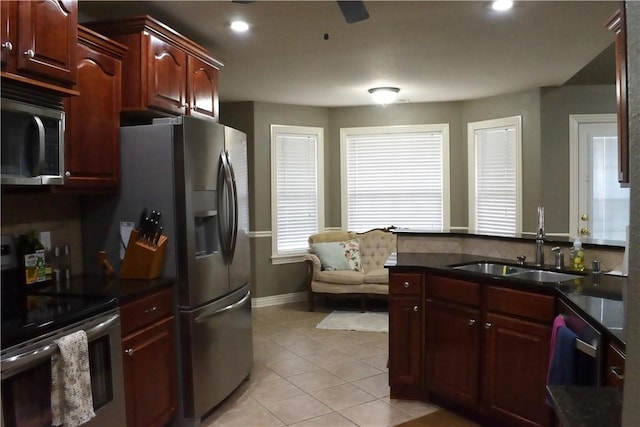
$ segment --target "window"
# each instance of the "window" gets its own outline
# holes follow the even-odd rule
[[[323,167],[323,128],[290,126],[271,125],[272,208],[272,250],[275,264],[299,260],[301,254],[306,253],[308,246],[308,237],[324,228]]]
[[[449,124],[430,125],[400,126],[357,128],[345,128],[341,130],[342,225],[349,230],[361,232],[374,228],[392,226],[407,228],[440,230],[449,228]]]
[[[469,206],[469,224],[471,232],[494,234],[509,234],[521,232],[521,116],[468,123]]]

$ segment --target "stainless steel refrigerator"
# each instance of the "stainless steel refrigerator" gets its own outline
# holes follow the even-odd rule
[[[83,207],[83,240],[85,252],[89,254],[106,247],[110,254],[118,254],[122,244],[121,222],[137,222],[143,208],[160,212],[163,232],[169,238],[163,275],[177,278],[177,313],[178,317],[180,408],[176,423],[181,426],[198,425],[201,417],[228,396],[250,373],[253,361],[250,286],[251,258],[249,236],[247,143],[245,133],[210,121],[185,116],[156,120],[150,125],[121,127],[121,158],[122,178],[120,195],[113,199],[97,198],[85,199]],[[96,266],[92,259],[85,262],[85,272]]]

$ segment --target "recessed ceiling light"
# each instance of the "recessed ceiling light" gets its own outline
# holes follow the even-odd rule
[[[240,32],[245,32],[249,30],[249,25],[247,22],[243,21],[235,21],[231,22],[230,26],[233,31]]]
[[[492,6],[493,9],[497,11],[505,11],[511,9],[513,6],[513,1],[509,0],[495,0],[497,1],[493,1]]]

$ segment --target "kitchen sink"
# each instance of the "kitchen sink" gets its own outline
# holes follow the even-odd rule
[[[484,262],[477,262],[479,263],[466,264],[453,267],[455,269],[486,274],[495,275],[505,276],[519,273],[523,273],[529,271],[528,269],[519,267],[515,267],[510,265],[498,263]]]
[[[547,270],[539,270],[526,267],[515,266],[501,263],[487,262],[477,262],[463,265],[452,266],[454,269],[489,275],[509,277],[515,279],[526,280],[544,283],[557,283],[569,280],[578,279],[584,276],[581,275]]]
[[[524,272],[516,273],[510,276],[511,278],[528,280],[547,283],[556,283],[565,281],[569,280],[578,279],[582,278],[584,276],[579,275],[543,270],[529,270]]]

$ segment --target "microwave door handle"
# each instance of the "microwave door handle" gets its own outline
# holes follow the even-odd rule
[[[52,341],[49,343],[39,348],[22,353],[2,360],[2,369],[1,376],[2,380],[10,377],[30,366],[34,363],[44,359],[49,358],[58,351],[58,346]],[[95,338],[104,333],[104,331],[114,326],[120,317],[118,313],[111,314],[111,316],[90,329],[86,330],[87,340],[90,342]]]
[[[34,176],[40,175],[45,165],[45,132],[43,123],[40,117],[35,114],[32,118],[37,130],[37,150],[38,158],[33,171]]]

